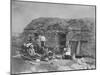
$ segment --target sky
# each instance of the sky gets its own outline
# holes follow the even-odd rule
[[[15,1],[12,1],[11,13],[13,14],[11,14],[12,18],[11,16],[12,20],[12,32],[15,33],[19,33],[23,32],[23,29],[34,19],[41,17],[51,17],[66,18],[64,19],[71,18],[87,18],[85,17],[91,18],[95,18],[95,7],[93,6],[89,6],[77,5],[63,4],[59,4],[45,3],[31,2],[19,1],[13,0]]]

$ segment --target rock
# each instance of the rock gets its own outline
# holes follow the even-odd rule
[[[95,69],[95,65],[91,65],[91,67],[89,64],[88,69]]]
[[[80,58],[82,59],[76,59],[77,63],[81,65],[81,64],[84,65],[82,64],[86,65],[86,62],[84,58]]]
[[[76,63],[76,64],[71,65],[71,68],[76,69],[87,69],[87,66],[85,65],[80,65]]]
[[[67,66],[61,66],[57,69],[61,71],[64,70],[73,70],[69,67]]]
[[[47,61],[50,59],[46,58],[44,59]]]
[[[40,62],[40,59],[36,59],[36,62]]]
[[[44,69],[40,70],[35,71],[37,72],[48,72],[48,70]]]
[[[56,59],[54,59],[54,61],[59,61]]]
[[[92,65],[91,68],[92,69],[96,68],[95,65]]]

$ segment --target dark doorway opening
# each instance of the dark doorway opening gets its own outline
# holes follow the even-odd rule
[[[59,48],[61,51],[62,53],[63,51],[63,49],[66,45],[66,34],[64,33],[58,33],[58,38],[59,42],[58,40]]]

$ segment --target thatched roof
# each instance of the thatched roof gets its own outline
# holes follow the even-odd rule
[[[39,18],[37,19],[32,20],[26,27],[25,26],[24,33],[30,34],[28,33],[38,32],[42,32],[40,31],[45,32],[52,32],[50,33],[55,32],[62,32],[66,33],[67,32],[68,33],[69,32],[68,36],[70,36],[68,37],[74,40],[88,40],[90,37],[91,32],[90,28],[93,28],[90,21],[88,24],[88,22],[82,19],[72,19],[68,20],[56,18]]]

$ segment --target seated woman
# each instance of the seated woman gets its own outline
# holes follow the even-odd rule
[[[31,43],[28,50],[29,55],[32,56],[36,55],[34,48],[34,47]]]

